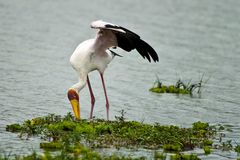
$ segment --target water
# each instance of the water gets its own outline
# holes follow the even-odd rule
[[[15,151],[26,153],[29,149],[38,150],[38,140],[34,138],[29,140],[20,140],[16,134],[5,132],[5,125],[13,123],[19,123],[27,119],[52,113],[63,115],[72,111],[66,96],[66,92],[77,80],[77,76],[69,63],[69,58],[75,48],[81,41],[93,37],[96,31],[90,29],[89,25],[92,20],[101,19],[122,25],[134,31],[153,46],[160,56],[160,63],[149,63],[141,58],[135,50],[131,54],[120,50],[116,51],[125,57],[116,59],[110,64],[105,74],[105,78],[110,102],[110,118],[114,119],[114,115],[119,115],[119,110],[126,110],[126,119],[142,121],[149,123],[158,122],[162,124],[172,124],[180,126],[189,126],[194,122],[199,120],[215,124],[219,123],[232,126],[233,133],[227,133],[227,137],[240,143],[240,115],[239,111],[240,103],[240,64],[240,47],[239,42],[240,34],[240,1],[234,0],[226,1],[222,0],[214,1],[204,0],[200,1],[184,0],[166,0],[144,1],[140,2],[136,0],[128,1],[119,1],[115,0],[109,1],[100,0],[96,1],[81,1],[73,0],[69,2],[62,0],[57,2],[51,1],[24,0],[20,1],[15,0],[9,1],[0,0],[0,116],[0,150]],[[206,80],[210,77],[200,97],[196,95],[194,97],[166,94],[158,95],[147,91],[155,80],[155,73],[166,84],[175,83],[179,77],[185,80],[198,81],[204,72]],[[96,99],[94,115],[99,118],[106,118],[105,103],[104,95],[101,84],[100,77],[97,72],[92,72],[90,78]],[[90,98],[87,87],[81,91],[81,113],[83,118],[88,118],[90,110]],[[230,152],[217,152],[209,156],[200,156],[204,159],[227,159],[236,158],[236,153]]]

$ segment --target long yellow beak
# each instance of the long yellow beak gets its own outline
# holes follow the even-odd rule
[[[79,94],[73,89],[69,89],[68,92],[68,98],[71,104],[74,114],[76,118],[76,119],[80,119],[80,109],[79,98]]]

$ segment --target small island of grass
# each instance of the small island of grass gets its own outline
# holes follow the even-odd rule
[[[171,85],[167,86],[168,85],[163,85],[159,78],[157,76],[157,79],[154,84],[152,88],[149,89],[149,91],[157,93],[166,93],[183,94],[193,94],[194,90],[198,89],[197,93],[200,93],[203,85],[203,75],[201,79],[199,82],[195,83],[191,83],[191,81],[190,81],[187,83],[184,82],[180,79],[177,81],[175,85]]]
[[[162,125],[158,123],[152,124],[146,124],[135,121],[126,121],[123,116],[117,117],[115,121],[106,121],[101,119],[85,120],[87,119],[77,120],[69,113],[69,114],[63,117],[52,114],[44,117],[40,117],[28,120],[21,124],[14,124],[6,126],[6,130],[12,132],[19,132],[21,137],[39,136],[44,140],[40,144],[40,148],[44,149],[46,156],[52,156],[49,152],[58,150],[70,157],[94,157],[94,159],[115,159],[134,159],[129,157],[119,157],[115,155],[110,156],[103,156],[93,150],[97,148],[108,148],[110,147],[119,148],[123,147],[128,148],[143,148],[153,150],[161,149],[165,152],[178,153],[188,150],[192,150],[196,147],[200,148],[204,148],[205,144],[212,144],[211,138],[215,136],[216,130],[207,123],[199,122],[193,123],[191,128],[183,128],[171,125],[170,126]],[[155,156],[159,156],[160,154],[156,152]],[[171,157],[175,160],[177,155]],[[140,159],[146,159],[143,157],[139,157]],[[34,154],[28,156],[37,156]],[[189,157],[197,157],[195,155]]]
[[[10,132],[19,133],[20,138],[28,138],[34,136],[40,136],[42,140],[38,146],[45,151],[41,154],[34,152],[29,155],[21,156],[15,155],[15,157],[3,156],[0,153],[0,160],[6,160],[10,159],[21,160],[56,160],[60,159],[77,160],[93,159],[98,160],[127,160],[140,159],[149,159],[145,157],[140,157],[120,156],[113,153],[112,155],[105,155],[96,150],[103,148],[114,148],[118,149],[123,148],[135,149],[142,148],[154,151],[153,159],[165,160],[167,153],[172,153],[167,157],[172,160],[179,159],[186,160],[200,160],[196,154],[187,154],[183,152],[201,148],[205,155],[211,154],[211,149],[234,150],[238,153],[240,152],[239,145],[233,146],[230,141],[224,142],[224,141],[219,144],[214,144],[212,140],[218,136],[218,132],[224,130],[223,125],[211,126],[207,123],[201,122],[194,122],[191,127],[186,128],[170,125],[162,125],[158,123],[152,124],[147,124],[134,121],[126,121],[124,115],[125,111],[121,111],[122,116],[116,116],[114,121],[109,121],[98,119],[87,120],[87,119],[76,120],[70,113],[63,117],[58,115],[50,114],[43,117],[39,117],[24,121],[22,124],[12,124],[6,126],[6,130]]]

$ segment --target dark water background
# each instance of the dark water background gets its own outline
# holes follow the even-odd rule
[[[114,119],[114,115],[119,115],[119,111],[123,109],[127,112],[125,116],[130,120],[142,121],[149,123],[173,124],[180,126],[189,126],[198,120],[216,124],[229,125],[233,132],[226,133],[228,138],[240,143],[240,86],[240,1],[236,0],[200,0],[159,0],[147,1],[127,0],[119,1],[115,0],[107,1],[103,0],[87,1],[78,0],[64,1],[13,0],[9,1],[0,0],[0,150],[26,153],[31,149],[38,150],[38,139],[20,140],[16,134],[5,132],[5,125],[13,123],[19,123],[27,119],[52,113],[63,115],[72,111],[66,96],[66,92],[77,80],[77,76],[69,63],[69,58],[75,48],[81,41],[93,37],[96,32],[88,27],[91,21],[101,19],[124,26],[134,31],[153,46],[160,56],[160,63],[149,63],[134,51],[130,54],[118,49],[118,53],[124,55],[124,58],[116,58],[110,65],[105,73],[105,77],[110,103],[110,118]],[[196,95],[192,97],[188,96],[165,94],[159,95],[148,92],[156,78],[155,73],[166,84],[174,84],[180,77],[186,81],[198,82],[203,74],[205,74],[205,80],[209,79],[202,91],[201,96]],[[90,76],[96,99],[94,114],[97,118],[106,118],[104,96],[98,72],[92,72]],[[90,96],[86,87],[81,93],[81,113],[83,118],[88,118],[90,109]],[[209,156],[200,156],[204,159],[227,159],[236,158],[236,153],[218,151]]]

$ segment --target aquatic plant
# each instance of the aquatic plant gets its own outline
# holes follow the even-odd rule
[[[203,149],[204,149],[204,153],[207,155],[211,153],[211,150],[209,146],[204,146]]]
[[[73,144],[76,142],[85,141],[89,147],[108,147],[112,146],[119,147],[140,147],[154,149],[162,148],[167,151],[171,151],[180,152],[180,151],[192,149],[197,146],[201,148],[206,141],[210,141],[211,135],[213,135],[215,131],[211,129],[207,123],[198,122],[193,124],[193,128],[182,128],[175,126],[164,126],[157,123],[153,125],[140,123],[135,121],[126,121],[122,112],[122,116],[117,117],[117,121],[107,121],[99,119],[87,120],[75,120],[71,114],[64,117],[57,116],[52,114],[44,117],[40,117],[25,121],[23,124],[13,124],[6,127],[7,131],[20,132],[20,137],[28,137],[34,135],[39,135],[45,140],[52,142],[58,146],[51,146],[50,148],[58,148],[62,145],[58,143],[64,143]],[[50,144],[45,143],[41,143],[41,148],[49,148]]]
[[[157,152],[155,151],[154,155],[154,159],[157,160],[166,160],[167,155],[166,154],[166,153],[161,152]]]
[[[191,92],[186,89],[178,88],[174,87],[176,86],[171,85],[169,86],[163,85],[160,87],[154,87],[149,89],[149,91],[157,93],[169,93],[184,94],[190,94]]]
[[[206,146],[212,146],[213,145],[213,141],[208,139],[207,139],[203,141],[203,145]]]
[[[70,151],[73,154],[69,154],[69,153],[70,152],[63,149],[59,152],[57,152],[53,154],[51,152],[45,151],[44,153],[38,154],[34,151],[31,154],[27,155],[17,155],[1,156],[0,154],[0,160],[142,160],[146,159],[144,157],[134,158],[123,156],[118,156],[114,154],[109,156],[105,156],[101,155],[98,153],[86,148],[82,146],[78,148],[77,148],[72,152]]]
[[[154,83],[153,87],[149,89],[149,91],[157,93],[167,93],[184,94],[193,94],[193,92],[197,89],[198,89],[197,93],[201,93],[201,89],[203,85],[204,84],[208,81],[204,82],[203,81],[204,74],[203,74],[199,82],[195,83],[191,83],[191,80],[187,83],[184,82],[180,79],[179,78],[175,85],[168,85],[170,86],[163,85],[163,84],[157,76],[157,80]]]
[[[182,150],[182,146],[178,144],[164,144],[163,147],[164,151],[167,152],[180,152]]]
[[[35,118],[25,121],[21,124],[14,124],[6,126],[7,131],[20,133],[20,138],[27,138],[31,136],[40,136],[44,141],[40,143],[40,148],[46,151],[45,156],[52,156],[47,153],[57,149],[62,154],[70,154],[70,160],[72,155],[83,157],[82,153],[86,153],[86,156],[90,155],[96,157],[103,157],[91,150],[95,148],[112,147],[121,148],[119,147],[134,148],[159,149],[163,149],[164,152],[179,153],[173,158],[182,157],[190,157],[185,155],[179,154],[183,151],[195,149],[195,147],[202,148],[205,152],[207,154],[211,153],[211,149],[213,145],[212,137],[213,139],[215,137],[220,126],[211,126],[207,123],[201,122],[196,122],[192,124],[192,127],[188,128],[181,128],[177,126],[169,125],[171,126],[160,125],[159,123],[151,124],[146,124],[134,121],[126,121],[124,116],[125,112],[121,110],[121,115],[116,117],[116,121],[107,121],[100,119],[85,120],[87,119],[76,120],[70,113],[63,117],[51,114],[47,116]],[[217,147],[222,149],[229,145],[231,148],[230,143],[223,143]],[[155,153],[154,157],[160,157],[164,158],[164,156],[159,153]],[[196,157],[193,154],[192,159]],[[238,149],[236,146],[236,152]]]
[[[48,150],[49,148],[49,150],[53,150],[62,149],[63,148],[63,144],[58,142],[41,142],[40,144],[40,148]]]
[[[240,153],[240,145],[239,144],[233,149],[238,153]]]
[[[13,132],[13,133],[16,132],[20,132],[22,130],[22,126],[19,124],[10,124],[12,125],[7,125],[6,127],[6,131]]]
[[[175,154],[171,156],[171,160],[200,160],[200,158],[198,158],[196,154],[184,154],[178,153],[180,154]]]

